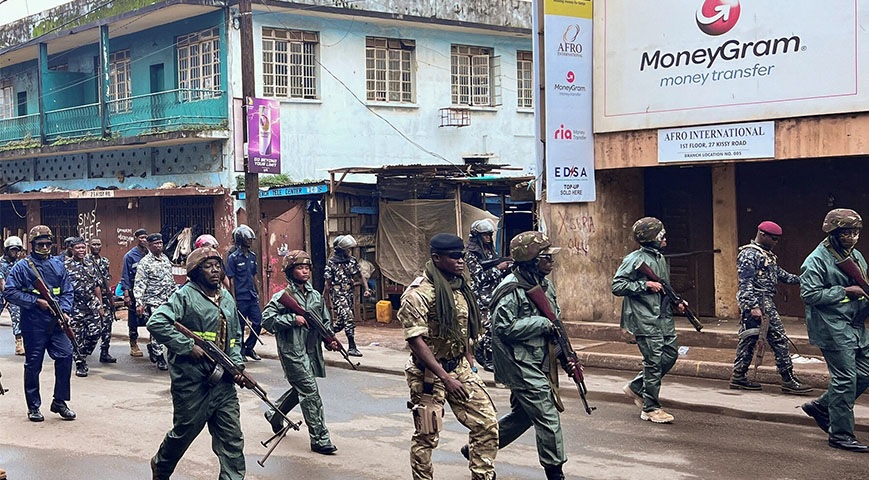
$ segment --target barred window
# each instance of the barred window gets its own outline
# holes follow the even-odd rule
[[[368,101],[407,103],[414,103],[413,72],[413,67],[415,48],[415,40],[394,39],[375,37],[366,37],[366,97]]]
[[[131,102],[128,100],[131,96],[130,50],[123,50],[110,54],[109,60],[109,66],[110,86],[109,90],[110,112],[114,113],[123,112],[127,112],[131,110]]]
[[[219,96],[221,87],[220,70],[220,44],[219,29],[215,28],[178,37],[176,46],[178,62],[178,87],[181,91],[181,101],[188,101]]]
[[[517,51],[517,106],[520,108],[533,108],[533,81],[534,77],[533,72],[533,56],[531,51]]]
[[[493,56],[493,49],[484,47],[460,45],[452,45],[451,50],[451,83],[452,91],[451,104],[456,105],[485,106],[492,106],[493,102],[491,84],[492,86],[492,77],[491,60]]]
[[[14,111],[15,101],[13,97],[13,88],[10,86],[5,86],[0,89],[0,119],[12,118],[14,115]]]
[[[262,28],[263,80],[263,95],[267,97],[279,97],[309,99],[318,99],[317,76],[317,57],[319,42],[319,36],[317,32]]]

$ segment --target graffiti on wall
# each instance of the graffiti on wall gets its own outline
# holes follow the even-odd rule
[[[130,245],[130,243],[137,239],[134,238],[132,228],[116,228],[117,238],[117,243],[118,245],[126,247]]]
[[[590,252],[590,237],[595,231],[594,220],[590,214],[573,214],[569,211],[561,210],[557,210],[558,218],[556,218],[557,232],[560,240],[561,246],[567,250],[570,254],[588,256]]]
[[[89,241],[92,238],[99,238],[101,235],[101,222],[97,219],[96,210],[95,208],[88,212],[78,214],[77,229],[78,227],[79,236]]]

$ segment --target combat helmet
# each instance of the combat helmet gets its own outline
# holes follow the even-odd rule
[[[470,233],[473,235],[479,235],[487,233],[494,233],[495,229],[492,223],[489,219],[481,219],[473,222],[470,229]]]
[[[559,247],[553,247],[551,242],[547,235],[542,232],[536,231],[527,231],[517,235],[510,241],[510,248],[511,256],[514,262],[528,262],[534,259],[541,254],[554,254],[562,249]]]
[[[186,260],[186,269],[188,276],[204,262],[208,259],[215,258],[220,259],[222,265],[222,258],[218,250],[210,247],[202,247],[194,250],[188,256]]]
[[[358,244],[356,240],[353,236],[348,234],[349,235],[338,235],[333,242],[333,246],[338,249],[347,250],[356,247]]]
[[[253,240],[256,236],[252,229],[246,225],[242,224],[233,230],[232,234],[234,241],[236,245],[240,245],[242,242],[242,240]]]
[[[824,233],[829,233],[839,228],[862,228],[862,218],[857,212],[851,209],[840,208],[834,209],[827,213],[823,222],[822,229]]]
[[[8,249],[17,247],[23,249],[23,245],[22,241],[19,237],[15,236],[9,236],[4,242],[4,249]]]
[[[196,238],[195,244],[195,248],[200,248],[206,246],[211,246],[215,248],[219,246],[219,244],[215,237],[209,234],[204,234]]]
[[[643,217],[635,222],[632,227],[632,233],[636,242],[642,244],[651,242],[660,241],[658,238],[659,234],[664,231],[664,225],[660,220],[654,217]]]
[[[290,250],[283,258],[282,263],[282,267],[285,273],[287,272],[297,265],[312,265],[311,257],[305,250]]]
[[[51,230],[48,226],[44,225],[37,225],[32,227],[28,235],[30,243],[41,237],[49,237],[49,239],[53,239],[53,234]]]

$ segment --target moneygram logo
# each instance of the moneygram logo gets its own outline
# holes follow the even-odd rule
[[[583,48],[582,44],[577,41],[581,30],[579,25],[574,24],[572,25],[568,25],[562,36],[562,42],[559,43],[557,51],[557,55],[562,56],[582,56]]]
[[[718,36],[728,32],[734,27],[740,16],[741,8],[738,0],[704,0],[702,4],[696,11],[696,22],[701,31],[710,36]]]
[[[565,76],[566,84],[558,82],[554,83],[554,89],[561,94],[568,95],[579,95],[587,90],[584,85],[577,85],[573,83],[576,81],[576,74],[572,71],[568,71]]]

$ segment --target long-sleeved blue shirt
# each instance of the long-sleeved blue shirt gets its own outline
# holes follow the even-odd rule
[[[54,257],[43,260],[31,255],[14,265],[7,278],[4,293],[6,300],[21,307],[21,329],[47,331],[50,325],[56,322],[50,311],[39,309],[36,304],[40,296],[35,290],[34,283],[36,276],[27,260],[32,260],[50,292],[57,300],[62,311],[68,314],[72,311],[74,292],[68,274],[61,261]]]
[[[125,254],[121,280],[122,291],[132,291],[135,280],[136,273],[140,260],[148,253],[148,249],[140,249],[137,245]]]

